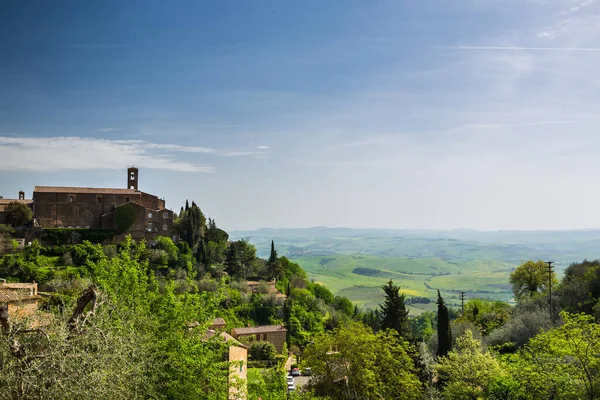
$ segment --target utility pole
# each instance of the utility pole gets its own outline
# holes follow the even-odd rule
[[[547,261],[546,263],[547,265],[549,277],[549,306],[550,320],[553,321],[552,298],[552,280],[553,266],[554,262],[552,261]]]
[[[460,297],[461,303],[462,315],[464,318],[464,305],[465,293],[464,291],[460,291]]]

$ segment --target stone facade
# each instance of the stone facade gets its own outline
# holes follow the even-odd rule
[[[281,353],[286,342],[286,338],[287,330],[281,325],[269,325],[267,326],[241,328],[236,328],[232,329],[231,334],[234,338],[243,342],[250,343],[257,341],[266,341],[272,343],[275,347],[278,353]]]
[[[128,168],[127,173],[127,188],[95,188],[35,186],[33,196],[33,208],[35,224],[42,228],[78,228],[101,229],[118,229],[120,225],[118,218],[120,214],[119,210],[130,214],[128,223],[121,236],[131,234],[134,239],[149,238],[157,236],[173,237],[173,211],[166,209],[164,200],[152,195],[138,190],[138,168]]]
[[[248,370],[247,358],[248,348],[236,342],[229,347],[229,364],[230,368],[229,375],[229,400],[247,400],[247,368]]]

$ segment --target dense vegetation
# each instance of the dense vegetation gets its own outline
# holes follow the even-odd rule
[[[273,242],[267,259],[258,258],[255,247],[246,240],[233,240],[193,203],[182,209],[175,223],[181,242],[161,236],[148,243],[135,243],[129,239],[117,244],[73,243],[69,240],[46,247],[35,242],[21,250],[10,244],[10,229],[1,230],[4,255],[0,259],[0,277],[15,281],[37,281],[51,296],[43,299],[40,315],[42,325],[32,329],[28,321],[13,317],[0,335],[0,398],[78,398],[186,398],[226,399],[230,385],[244,387],[238,382],[228,382],[227,344],[218,334],[207,339],[207,329],[215,317],[223,317],[229,329],[249,325],[284,324],[289,337],[282,355],[272,345],[258,342],[249,347],[248,399],[283,399],[287,394],[284,367],[288,352],[294,355],[301,368],[311,367],[314,374],[302,391],[291,394],[291,398],[370,399],[600,399],[600,261],[585,261],[568,266],[561,281],[548,273],[542,262],[525,262],[509,276],[517,302],[515,307],[501,301],[470,298],[462,311],[448,306],[440,292],[435,310],[412,316],[406,309],[411,299],[399,281],[389,280],[379,288],[384,299],[377,309],[360,309],[345,297],[335,296],[326,286],[310,281],[301,266],[278,254]],[[75,319],[73,313],[83,293],[98,295]],[[251,291],[246,281],[263,281]],[[552,278],[553,294],[550,300],[547,282]],[[276,279],[276,293],[265,283]]]

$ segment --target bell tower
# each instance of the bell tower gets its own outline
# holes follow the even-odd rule
[[[129,167],[127,170],[127,188],[130,189],[138,190],[138,168],[133,167]]]
[[[25,192],[23,191],[19,191],[19,200],[24,200],[25,198]]]

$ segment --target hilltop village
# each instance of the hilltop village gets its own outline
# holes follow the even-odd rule
[[[560,281],[549,262],[531,260],[523,262],[509,274],[515,303],[463,295],[460,307],[452,307],[438,290],[433,309],[409,315],[408,305],[420,301],[398,278],[378,287],[382,301],[377,307],[366,308],[348,299],[304,271],[299,264],[279,254],[273,240],[268,259],[258,258],[256,247],[244,239],[234,240],[192,200],[175,213],[166,208],[165,199],[138,190],[139,169],[128,168],[126,189],[35,186],[31,200],[22,191],[16,199],[0,199],[0,392],[11,398],[45,399],[132,398],[264,400],[297,399],[450,399],[597,399],[600,392],[600,323],[600,260],[570,264]],[[356,277],[376,270],[354,269]],[[410,280],[412,274],[395,274]]]

